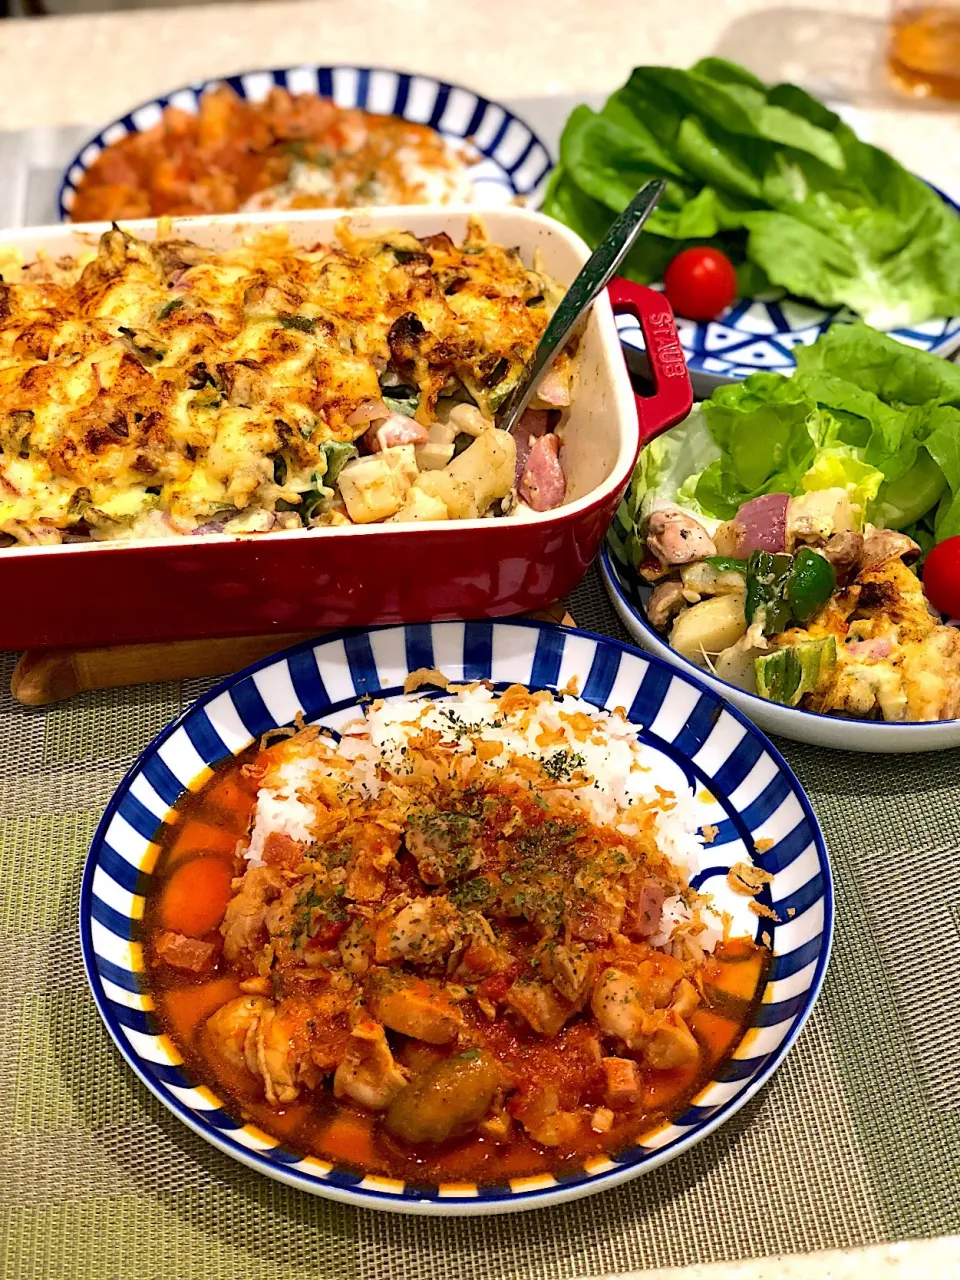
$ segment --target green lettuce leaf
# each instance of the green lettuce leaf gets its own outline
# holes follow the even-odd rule
[[[803,491],[813,491],[836,488],[845,488],[852,503],[859,513],[860,519],[858,527],[862,527],[869,509],[884,482],[883,473],[857,456],[857,452],[848,446],[841,445],[819,449],[813,463],[800,479]]]
[[[563,178],[544,208],[579,230],[589,224],[591,245],[599,241],[599,219],[577,216],[575,199],[562,189],[570,185],[615,214],[624,208],[642,182],[655,175],[666,178],[669,186],[642,239],[660,238],[641,248],[630,273],[638,280],[655,280],[675,251],[709,239],[732,257],[744,287],[772,286],[828,306],[847,306],[878,329],[915,325],[934,316],[960,314],[960,217],[929,187],[886,153],[861,141],[839,117],[796,86],[783,84],[768,88],[747,70],[712,57],[685,71],[671,67],[639,66],[598,113],[579,106],[567,122],[560,144]]]

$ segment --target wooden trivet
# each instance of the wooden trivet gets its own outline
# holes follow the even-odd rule
[[[325,633],[318,631],[182,641],[26,651],[19,660],[11,678],[11,695],[24,705],[39,706],[57,702],[84,691],[134,685],[165,680],[213,676],[235,671],[292,645]],[[523,616],[571,626],[575,625],[563,602],[558,602],[549,608]]]

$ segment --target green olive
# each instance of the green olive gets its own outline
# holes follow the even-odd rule
[[[469,1133],[488,1111],[501,1080],[501,1074],[495,1059],[485,1051],[472,1049],[443,1060],[414,1078],[394,1099],[386,1112],[384,1123],[389,1133],[407,1143],[437,1143]]]

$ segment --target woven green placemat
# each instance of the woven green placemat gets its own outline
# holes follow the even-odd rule
[[[855,1245],[960,1231],[960,919],[954,882],[960,859],[960,752],[902,757],[845,756],[785,742],[779,744],[813,799],[831,854],[838,902],[833,959],[820,1003],[796,1046],[771,1083],[720,1131],[666,1166],[617,1190],[556,1210],[490,1219],[436,1221],[348,1209],[259,1177],[212,1149],[161,1107],[127,1069],[100,1022],[83,976],[76,922],[81,867],[100,812],[138,750],[211,682],[175,682],[88,695],[44,711],[20,708],[7,693],[14,658],[0,655],[0,1276],[14,1280],[442,1280],[595,1276],[641,1268]],[[570,602],[579,625],[625,638],[594,570]]]

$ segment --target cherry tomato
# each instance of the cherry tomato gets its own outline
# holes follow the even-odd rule
[[[960,618],[960,535],[946,539],[929,552],[923,568],[923,584],[929,600],[934,607],[949,618]]]
[[[704,321],[717,318],[737,297],[737,281],[735,268],[727,256],[719,250],[706,246],[686,248],[669,263],[664,275],[664,286],[666,296],[676,314],[685,318]]]

